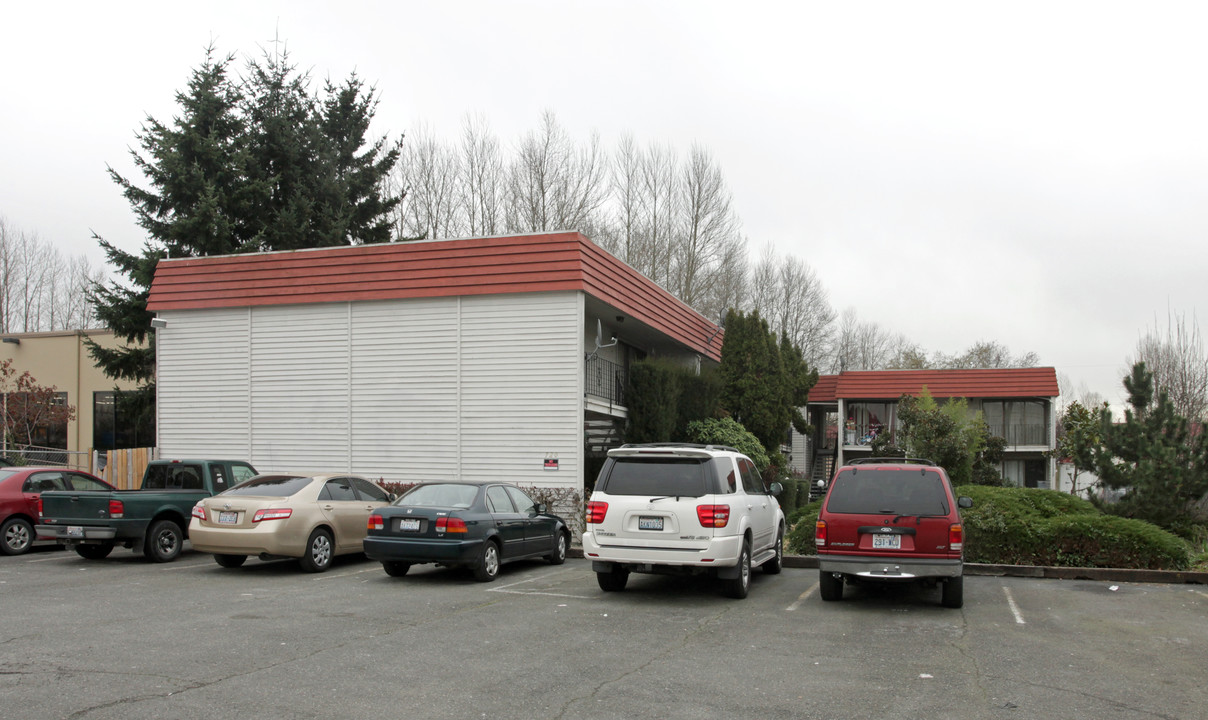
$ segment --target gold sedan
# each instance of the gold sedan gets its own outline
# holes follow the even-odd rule
[[[200,501],[193,507],[188,536],[194,550],[213,553],[218,565],[229,568],[240,567],[251,554],[263,560],[298,558],[303,570],[320,573],[328,569],[334,556],[362,552],[369,514],[393,500],[392,495],[368,479],[356,475],[259,475],[216,495]]]

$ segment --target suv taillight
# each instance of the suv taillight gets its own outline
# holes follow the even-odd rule
[[[723,528],[727,525],[730,514],[730,509],[728,505],[701,505],[697,507],[697,513],[699,521],[702,527],[713,528]]]
[[[949,547],[951,552],[960,552],[963,547],[963,528],[961,524],[955,523],[950,525],[949,530]]]
[[[607,512],[608,506],[607,502],[595,501],[588,501],[586,508],[586,515],[585,519],[587,524],[599,524],[603,523]]]
[[[40,519],[43,514],[43,505],[40,495],[36,502],[36,511]]]
[[[815,538],[815,543],[817,547],[825,547],[827,543],[827,523],[822,520],[816,521]]]
[[[367,530],[383,530],[384,526],[384,522],[383,517],[379,514],[371,514],[368,519],[367,526]]]
[[[124,506],[121,500],[110,500],[108,504],[108,509],[110,518],[115,519],[120,519],[124,517]]]

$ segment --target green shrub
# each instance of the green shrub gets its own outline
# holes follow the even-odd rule
[[[739,423],[731,418],[712,418],[690,422],[687,429],[690,442],[721,445],[733,447],[749,457],[761,471],[769,467],[771,460],[757,438]]]
[[[799,507],[785,518],[789,529],[786,539],[786,546],[787,552],[798,555],[816,555],[816,548],[814,540],[816,523],[823,500],[819,499]]]
[[[794,479],[790,478],[780,482],[783,489],[778,499],[781,509],[787,516],[797,509],[798,505],[798,484]]]
[[[1149,523],[1103,515],[1088,502],[1062,492],[1022,488],[999,488],[966,485],[956,488],[957,494],[972,497],[975,507],[962,510],[965,539],[965,559],[969,562],[1044,566],[1182,569],[1189,567],[1191,560],[1188,545],[1177,537]]]

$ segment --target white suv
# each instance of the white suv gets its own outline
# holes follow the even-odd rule
[[[583,550],[604,591],[622,591],[631,572],[670,574],[714,573],[721,581],[726,594],[737,599],[748,595],[752,567],[761,565],[766,573],[775,574],[781,571],[785,520],[775,496],[782,490],[778,482],[767,487],[750,459],[732,447],[667,443],[624,446],[610,450],[586,509],[586,529],[582,538]]]

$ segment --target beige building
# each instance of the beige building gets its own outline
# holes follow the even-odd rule
[[[115,381],[107,376],[94,364],[84,340],[87,336],[103,347],[119,347],[124,345],[107,329],[28,333],[7,333],[0,336],[0,360],[11,360],[17,375],[27,370],[41,386],[53,387],[66,396],[66,402],[76,408],[76,418],[67,425],[64,439],[61,432],[53,433],[54,445],[65,444],[62,448],[70,452],[86,453],[98,445],[97,433],[102,436],[101,445],[112,444],[113,433],[111,425],[104,421],[97,423],[98,406],[102,415],[113,413],[112,394],[115,388],[122,390],[134,389],[135,384],[128,381]],[[146,444],[154,443],[152,438]]]

